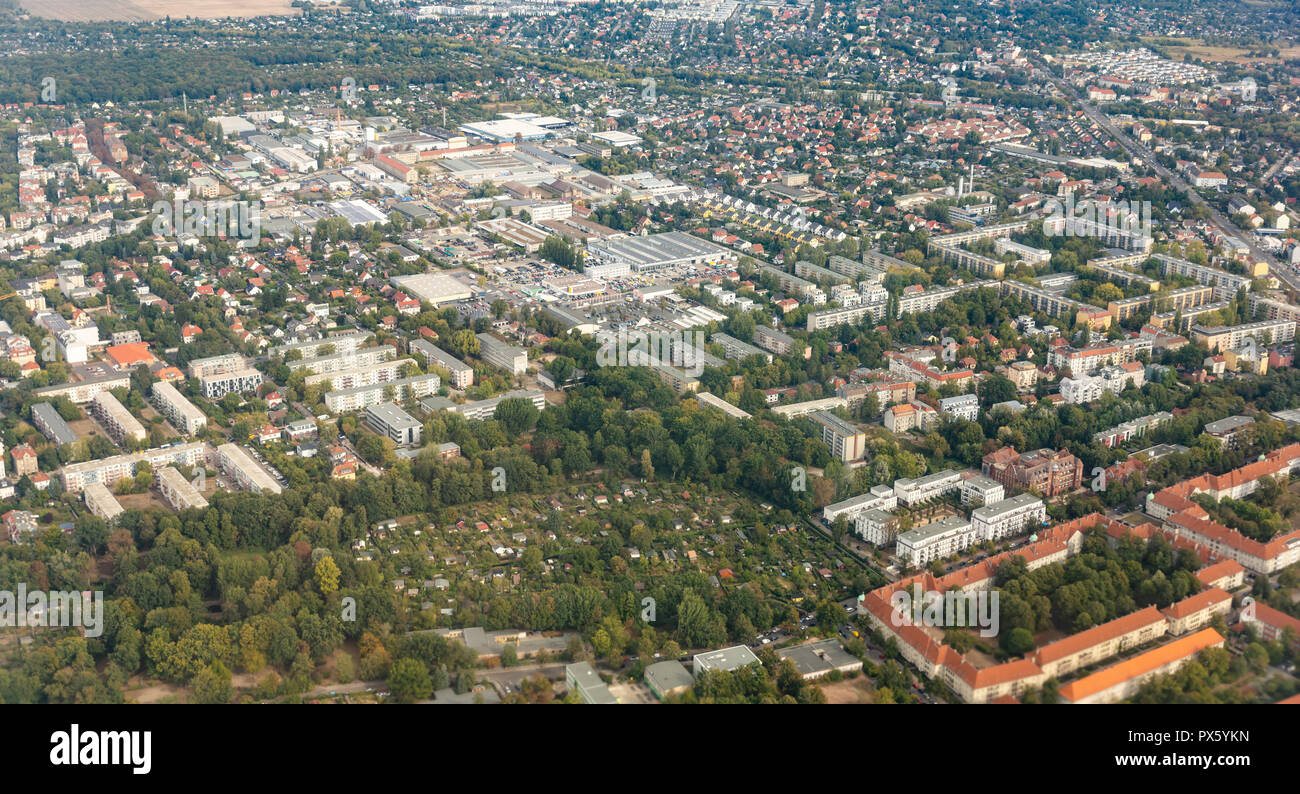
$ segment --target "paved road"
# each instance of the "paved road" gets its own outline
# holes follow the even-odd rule
[[[1190,201],[1204,207],[1210,215],[1211,223],[1222,233],[1240,240],[1248,247],[1252,257],[1269,265],[1271,273],[1294,289],[1300,289],[1300,277],[1288,267],[1279,263],[1273,255],[1256,244],[1250,233],[1239,228],[1217,208],[1207,203],[1204,198],[1181,177],[1161,164],[1149,148],[1133,139],[1114,125],[1105,113],[1083,99],[1074,87],[1063,80],[1053,77],[1052,81],[1086,116],[1100,127],[1132,155],[1147,165],[1169,185],[1186,193]]]

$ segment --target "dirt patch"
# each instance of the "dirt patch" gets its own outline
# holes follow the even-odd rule
[[[291,0],[211,0],[197,5],[187,0],[22,0],[21,6],[34,16],[73,22],[104,21],[146,21],[163,19],[169,16],[175,18],[193,17],[199,18],[250,17],[268,15],[297,15],[299,11],[291,7]]]
[[[855,678],[828,684],[820,685],[829,704],[869,704],[874,703],[869,682],[867,678]]]
[[[135,702],[141,704],[148,704],[168,702],[183,703],[187,702],[188,692],[184,689],[170,684],[160,683],[154,683],[149,685],[126,690],[123,695],[128,702]],[[139,684],[138,680],[133,683]]]

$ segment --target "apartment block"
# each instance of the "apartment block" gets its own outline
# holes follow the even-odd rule
[[[1270,345],[1293,341],[1295,337],[1296,323],[1290,319],[1268,320],[1233,326],[1208,327],[1194,324],[1191,329],[1192,342],[1207,348],[1212,353],[1238,350],[1251,339],[1260,348]]]
[[[944,558],[963,551],[979,542],[976,532],[970,521],[960,516],[949,516],[943,519],[898,535],[896,542],[896,555],[914,567],[921,567],[932,561]]]
[[[440,367],[448,372],[449,376],[448,385],[454,388],[463,390],[474,384],[474,369],[449,353],[424,340],[420,339],[409,342],[409,349],[413,352],[424,356],[427,365]]]
[[[83,499],[88,510],[94,515],[109,523],[113,522],[125,511],[108,488],[98,483],[90,483],[83,490]]]
[[[231,479],[238,488],[256,493],[266,492],[278,495],[282,490],[278,482],[252,459],[245,450],[233,443],[225,443],[216,448],[216,463],[221,472]]]
[[[893,510],[897,505],[897,498],[892,487],[883,485],[872,486],[868,492],[839,502],[828,505],[823,508],[823,521],[828,525],[842,515],[852,522],[858,514],[867,510],[878,509],[885,511]]]
[[[991,505],[1001,502],[1005,499],[1005,489],[1003,485],[987,477],[979,475],[967,478],[962,482],[960,492],[962,506],[977,505]]]
[[[993,504],[987,504],[972,511],[971,522],[980,541],[995,540],[1019,534],[1030,528],[1046,523],[1047,514],[1044,502],[1039,498],[1027,493],[1008,498]]]
[[[206,457],[207,445],[201,442],[190,443],[152,449],[136,453],[119,455],[108,458],[66,465],[59,472],[65,491],[76,493],[82,491],[88,484],[97,483],[112,488],[118,480],[135,475],[137,466],[141,463],[148,463],[154,472],[168,465],[191,467],[203,463]]]
[[[1163,274],[1167,276],[1173,274],[1192,279],[1203,285],[1208,285],[1214,288],[1214,299],[1219,300],[1233,300],[1241,289],[1249,290],[1252,280],[1249,276],[1232,274],[1207,265],[1201,265],[1185,260],[1162,254],[1156,254],[1152,257],[1160,262]]]
[[[440,376],[430,373],[367,386],[356,387],[327,392],[324,399],[327,409],[334,413],[338,413],[360,410],[370,406],[389,401],[403,402],[436,394],[441,384]]]
[[[896,480],[893,487],[899,503],[906,507],[911,507],[937,499],[960,490],[963,478],[960,472],[953,470],[945,470],[914,479],[906,478]]]
[[[156,481],[160,491],[166,502],[174,509],[179,511],[191,508],[204,508],[208,506],[208,502],[191,482],[174,467],[168,466],[156,472]]]
[[[819,411],[809,416],[820,427],[822,441],[826,443],[835,457],[845,463],[861,459],[866,455],[866,435],[860,428],[836,416],[828,411]]]
[[[373,333],[366,331],[345,333],[314,340],[286,344],[273,347],[268,350],[268,356],[283,358],[292,351],[296,351],[304,360],[324,355],[356,353],[361,345],[373,337]]]
[[[206,415],[178,391],[170,382],[158,381],[152,385],[151,390],[156,405],[174,428],[187,435],[197,435],[206,425]]]
[[[97,394],[91,404],[92,411],[112,437],[120,444],[128,438],[138,441],[145,441],[147,434],[142,424],[108,391]]]
[[[54,405],[47,402],[32,404],[31,413],[33,425],[53,443],[59,446],[77,441],[76,434],[58,412]]]
[[[200,386],[201,392],[205,398],[214,400],[219,399],[230,393],[241,393],[254,391],[262,384],[263,376],[261,372],[250,367],[246,367],[200,377]]]
[[[478,333],[477,337],[480,343],[480,356],[485,362],[504,370],[514,375],[522,375],[527,369],[528,363],[527,352],[524,348],[511,345],[496,337],[486,333]]]
[[[514,390],[488,399],[449,406],[445,409],[453,413],[458,413],[470,419],[485,420],[493,418],[497,407],[503,400],[512,399],[522,399],[530,401],[539,410],[544,410],[547,406],[544,394],[539,390]]]
[[[396,347],[392,345],[380,345],[372,347],[361,348],[351,352],[338,353],[288,362],[287,365],[291,371],[306,370],[309,374],[318,375],[377,364],[397,357]]]
[[[376,432],[391,439],[399,446],[419,445],[422,432],[422,424],[394,403],[382,403],[366,409],[365,422]]]

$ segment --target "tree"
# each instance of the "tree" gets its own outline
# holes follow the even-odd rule
[[[194,702],[204,704],[223,704],[229,702],[232,694],[231,679],[231,672],[220,661],[214,661],[196,675],[191,683]]]
[[[532,430],[536,425],[540,412],[530,399],[511,398],[500,401],[495,409],[494,418],[501,422],[504,429],[510,437],[517,437],[524,433]]]
[[[328,595],[338,590],[339,580],[341,573],[332,557],[326,556],[320,559],[315,567],[314,574],[316,583],[322,594]]]
[[[393,664],[388,677],[388,686],[393,696],[401,703],[409,703],[429,698],[433,690],[427,667],[416,659],[404,658],[398,660]]]

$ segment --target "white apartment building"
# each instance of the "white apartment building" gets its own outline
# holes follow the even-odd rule
[[[1028,527],[1038,526],[1046,520],[1046,504],[1039,498],[1026,493],[975,509],[971,514],[971,522],[980,541],[995,540],[1020,533]]]
[[[933,561],[961,552],[979,542],[971,522],[961,516],[949,516],[941,520],[897,535],[896,555],[914,567],[921,567]]]
[[[207,445],[201,442],[192,442],[187,444],[152,449],[136,453],[66,465],[59,471],[65,491],[75,493],[83,491],[86,486],[92,483],[99,483],[110,488],[120,479],[134,476],[139,463],[148,463],[154,472],[168,465],[191,467],[203,463],[207,452]]]
[[[962,483],[962,474],[954,470],[946,470],[914,479],[907,478],[896,480],[894,484],[894,491],[900,504],[909,507],[922,504],[959,490]]]
[[[304,386],[309,388],[318,384],[327,383],[331,391],[361,387],[394,381],[399,379],[404,368],[415,363],[412,358],[402,358],[389,361],[383,361],[364,366],[308,376],[304,381]]]
[[[982,475],[976,475],[963,481],[961,488],[961,504],[965,506],[974,504],[983,505],[991,505],[1003,501],[1005,497],[1005,490],[1002,484]]]
[[[1106,393],[1119,394],[1130,385],[1140,389],[1145,384],[1145,371],[1140,365],[1131,368],[1119,367],[1105,367],[1095,374],[1061,379],[1060,384],[1060,393],[1065,402],[1071,404],[1089,403],[1099,399]]]
[[[91,483],[83,489],[83,498],[87,508],[92,514],[111,524],[125,511],[108,488],[98,483]]]
[[[487,333],[480,333],[476,335],[480,343],[480,357],[486,362],[515,375],[521,375],[526,372],[528,363],[527,350],[521,347],[511,345]]]
[[[267,492],[279,495],[282,490],[278,482],[267,472],[254,462],[252,458],[241,448],[233,443],[226,443],[217,447],[216,461],[219,469],[227,476],[231,478],[239,488],[257,493]]]
[[[883,547],[893,544],[897,535],[898,518],[880,509],[870,509],[857,514],[854,524],[855,533],[866,542],[870,543],[878,547]]]
[[[978,397],[974,394],[965,394],[938,400],[940,413],[948,415],[955,419],[975,422],[978,417],[979,409]]]
[[[897,500],[893,488],[885,485],[878,485],[872,487],[868,492],[839,502],[828,505],[823,508],[823,522],[829,525],[840,515],[844,515],[851,522],[862,512],[873,509],[888,511],[895,509],[897,505]]]
[[[92,411],[112,437],[120,443],[129,438],[143,442],[147,436],[144,426],[107,390],[96,395],[91,403]]]
[[[334,413],[339,413],[359,410],[388,401],[402,402],[436,394],[441,384],[438,374],[430,373],[367,386],[356,387],[327,392],[324,399],[327,409]]]
[[[397,358],[396,346],[390,345],[380,345],[351,352],[337,353],[289,362],[287,365],[291,371],[306,370],[309,374],[318,375],[367,366]]]
[[[449,353],[424,340],[412,340],[409,345],[409,349],[424,356],[428,365],[441,367],[449,373],[449,386],[458,389],[466,389],[474,383],[474,369]]]
[[[208,502],[191,482],[175,468],[171,466],[167,466],[156,472],[156,481],[163,497],[172,508],[179,511],[191,508],[204,508],[208,506]]]
[[[158,381],[152,385],[151,390],[156,405],[174,428],[188,435],[197,435],[206,425],[206,415],[178,391],[170,382]]]
[[[275,346],[268,350],[268,356],[283,358],[292,351],[296,351],[304,360],[324,355],[349,354],[357,352],[361,345],[374,335],[368,331],[359,331],[331,336],[316,340],[305,341]]]
[[[261,371],[248,367],[206,376],[200,378],[201,391],[205,398],[212,399],[219,399],[232,392],[237,393],[255,391],[262,382],[263,378]]]

